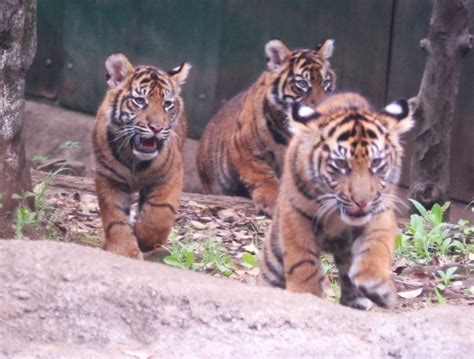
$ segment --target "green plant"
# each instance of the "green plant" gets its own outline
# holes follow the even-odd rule
[[[169,241],[171,245],[167,250],[171,253],[163,259],[164,263],[182,269],[192,269],[192,265],[194,264],[195,260],[194,252],[196,251],[198,246],[197,243],[186,243],[180,240],[178,236],[175,232],[172,232],[170,236]]]
[[[27,206],[20,206],[16,209],[15,216],[15,237],[18,239],[22,238],[24,231],[27,227],[35,225],[37,221],[37,217],[35,212],[31,211]]]
[[[442,292],[436,288],[435,289],[435,294],[437,298],[439,304],[446,304],[446,300],[442,294]]]
[[[232,263],[232,258],[228,255],[224,253],[224,249],[218,242],[213,239],[209,239],[209,240],[205,242],[204,248],[202,252],[202,259],[200,263],[197,263],[197,269],[203,269],[207,271],[213,271],[215,270],[221,274],[227,277],[233,274]]]
[[[465,243],[451,238],[448,224],[442,221],[444,214],[449,206],[449,202],[442,206],[435,204],[431,210],[427,210],[417,201],[410,199],[413,204],[419,213],[411,215],[409,224],[408,224],[404,233],[397,235],[396,240],[397,255],[410,259],[418,263],[432,262],[433,257],[445,257],[451,254],[466,254],[468,249]]]
[[[232,262],[232,258],[225,253],[224,249],[216,240],[211,238],[205,241],[199,243],[195,242],[188,243],[182,240],[176,233],[172,233],[170,237],[170,246],[168,249],[170,254],[163,259],[164,263],[182,269],[186,269],[196,271],[216,272],[224,276],[229,276],[233,274]]]
[[[437,288],[443,291],[450,285],[452,278],[454,274],[458,268],[456,267],[450,267],[444,273],[442,270],[438,270],[437,273],[442,282],[443,283],[437,284]]]
[[[37,167],[47,160],[48,160],[48,157],[40,154],[36,154],[32,159],[33,167]]]
[[[61,144],[60,147],[62,149],[71,149],[78,148],[80,144],[80,142],[78,141],[68,140]]]
[[[250,253],[246,252],[245,251],[242,255],[242,265],[247,268],[250,269],[252,269],[260,266],[260,264],[258,258],[254,255]]]
[[[33,191],[26,191],[20,194],[13,194],[12,198],[20,201],[20,204],[17,208],[15,214],[15,234],[16,238],[22,238],[26,229],[35,229],[39,223],[43,224],[46,231],[52,236],[56,234],[54,223],[55,216],[51,213],[46,213],[49,208],[47,206],[45,200],[46,192],[56,175],[64,170],[64,167],[48,174],[44,180],[38,183],[33,187]],[[30,207],[30,199],[33,199],[33,208]]]

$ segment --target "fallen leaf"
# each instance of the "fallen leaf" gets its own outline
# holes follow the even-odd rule
[[[206,225],[200,222],[193,220],[191,220],[190,224],[195,228],[201,230],[206,228]]]
[[[398,292],[397,294],[401,297],[407,299],[411,299],[417,297],[422,293],[423,289],[424,288],[419,288],[414,290],[408,291]]]

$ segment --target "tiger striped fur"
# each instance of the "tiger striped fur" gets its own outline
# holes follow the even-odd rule
[[[397,226],[393,207],[397,199],[393,193],[400,174],[402,151],[399,137],[413,126],[407,101],[399,100],[389,105],[381,112],[374,111],[362,96],[352,93],[332,95],[320,104],[316,109],[295,104],[291,117],[294,134],[285,157],[285,163],[275,215],[261,254],[261,268],[258,280],[260,284],[283,288],[296,292],[307,292],[321,297],[324,277],[320,261],[321,250],[333,253],[338,270],[341,288],[341,304],[366,310],[373,302],[382,307],[391,307],[395,302],[396,298],[390,272]]]
[[[161,244],[166,240],[175,219],[183,184],[183,166],[181,151],[186,135],[186,121],[183,102],[180,92],[191,66],[185,63],[169,72],[165,72],[153,66],[133,66],[123,54],[113,54],[106,60],[107,82],[110,87],[97,113],[92,135],[92,140],[96,163],[95,182],[104,232],[104,249],[122,255],[142,259],[142,251],[148,251]],[[139,191],[138,213],[134,225],[129,221],[132,193]]]
[[[331,68],[328,60],[333,53],[333,40],[327,40],[314,50],[289,50],[281,40],[272,40],[266,44],[265,50],[268,61],[267,69],[251,87],[233,98],[210,120],[203,133],[197,159],[198,170],[205,193],[251,196],[258,211],[271,216],[278,191],[279,179],[283,165],[283,157],[291,135],[288,129],[287,109],[295,102],[301,102],[308,105],[315,105],[334,89],[335,83],[335,75]]]

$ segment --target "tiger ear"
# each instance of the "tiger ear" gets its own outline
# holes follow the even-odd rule
[[[415,124],[413,119],[411,113],[409,105],[407,101],[403,99],[399,99],[391,103],[384,108],[383,113],[388,116],[396,120],[395,124],[392,128],[399,134],[402,134],[409,131]]]
[[[114,88],[123,82],[129,74],[130,74],[134,71],[134,67],[127,58],[126,56],[120,53],[116,53],[118,54],[113,54],[108,57],[105,63],[106,71],[106,77],[107,83],[110,88]]]
[[[310,107],[301,104],[296,101],[291,108],[290,119],[290,131],[294,134],[300,133],[300,132],[308,130],[308,123],[318,118],[321,114]]]
[[[270,71],[276,71],[280,70],[283,66],[290,58],[291,52],[286,46],[283,42],[277,39],[270,40],[265,46],[265,52],[267,60],[267,66]]]
[[[316,51],[318,55],[322,57],[324,59],[328,59],[332,56],[334,49],[334,40],[332,39],[328,39],[316,47]]]
[[[190,71],[192,67],[189,63],[183,62],[181,65],[176,67],[169,71],[168,70],[168,74],[171,78],[171,79],[177,86],[179,88],[185,83]]]

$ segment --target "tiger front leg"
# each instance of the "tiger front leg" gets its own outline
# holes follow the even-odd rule
[[[322,298],[323,293],[322,284],[324,278],[324,272],[320,260],[320,250],[314,237],[311,221],[309,221],[291,208],[291,204],[287,203],[287,205],[280,205],[279,210],[283,210],[280,220],[279,232],[282,237],[282,241],[284,256],[284,267],[286,286],[287,289],[293,292],[304,293],[310,293]]]
[[[267,216],[272,217],[278,195],[279,181],[271,167],[265,162],[253,159],[246,162],[242,160],[239,166],[240,170],[240,180],[248,190],[258,212]]]
[[[333,254],[338,271],[339,284],[341,289],[340,304],[356,309],[365,310],[369,310],[373,305],[372,301],[366,297],[358,287],[353,283],[348,274],[352,261],[351,245],[349,242],[349,238],[340,238],[329,245],[330,252]]]
[[[121,184],[104,177],[97,175],[95,179],[96,191],[98,197],[100,212],[104,233],[104,239],[103,248],[107,251],[120,255],[140,259],[144,258],[138,246],[136,238],[133,231],[133,228],[129,221],[131,198],[131,194],[126,184]]]
[[[178,208],[182,185],[182,181],[180,186],[178,182],[175,187],[168,185],[163,187],[145,188],[140,191],[139,206],[139,211],[135,225],[135,233],[137,237],[139,246],[142,251],[149,251],[161,245],[166,241],[174,223]]]
[[[268,217],[272,217],[278,194],[278,182],[275,178],[271,178],[264,181],[259,182],[257,186],[251,192],[251,196],[256,208],[259,213],[267,215]]]
[[[395,219],[393,214],[381,214],[378,219],[384,219],[385,224],[382,228],[380,225],[368,225],[361,236],[354,241],[352,248],[353,261],[350,268],[348,275],[353,284],[368,298],[378,305],[385,308],[390,308],[394,306],[396,302],[396,294],[394,285],[390,277],[394,248],[394,242],[396,234],[396,228]]]

